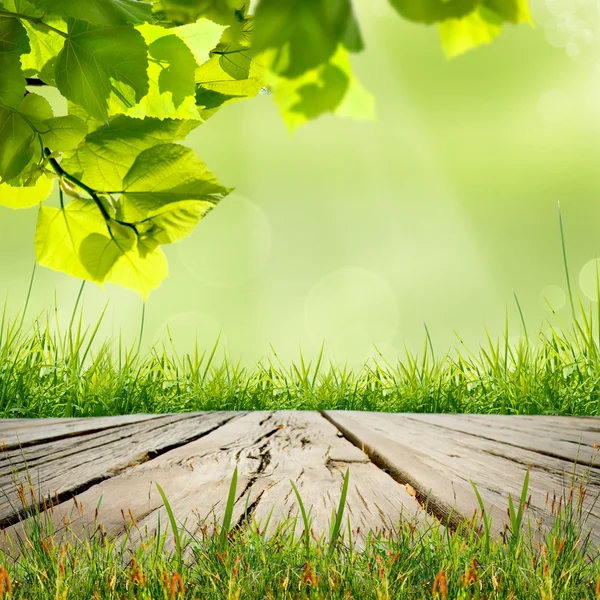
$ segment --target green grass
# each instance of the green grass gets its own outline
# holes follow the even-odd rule
[[[84,284],[78,292],[67,331],[61,333],[55,305],[55,325],[51,327],[49,315],[35,318],[28,329],[23,326],[35,275],[34,267],[24,307],[14,319],[8,318],[5,303],[0,324],[0,418],[74,417],[223,410],[328,409],[405,412],[512,414],[539,414],[600,416],[600,275],[596,279],[597,302],[595,316],[591,302],[587,311],[577,295],[578,315],[568,269],[567,254],[559,206],[561,244],[572,319],[571,326],[564,324],[550,305],[554,322],[549,322],[549,333],[541,327],[536,340],[531,338],[518,299],[514,294],[523,332],[517,345],[509,343],[509,325],[507,312],[503,338],[494,343],[486,329],[487,343],[473,353],[457,335],[459,346],[436,358],[428,327],[421,355],[406,351],[406,359],[391,365],[382,355],[354,371],[323,361],[323,347],[315,362],[306,363],[301,353],[298,362],[285,366],[272,347],[273,356],[259,362],[252,368],[242,367],[225,357],[220,363],[215,362],[219,338],[209,352],[179,355],[172,341],[155,344],[145,355],[141,351],[145,311],[143,312],[138,340],[126,349],[121,340],[95,340],[106,311],[102,312],[94,327],[83,327],[83,310],[79,307]]]
[[[407,358],[391,365],[382,355],[354,371],[323,362],[323,349],[314,364],[301,358],[290,366],[283,365],[273,349],[273,357],[259,361],[252,369],[226,359],[215,362],[218,340],[210,352],[179,355],[174,347],[162,342],[142,355],[139,340],[126,349],[120,340],[114,351],[110,339],[92,350],[104,312],[93,327],[82,327],[83,311],[74,309],[70,327],[64,333],[50,323],[48,316],[35,318],[28,329],[22,327],[23,313],[12,319],[7,316],[5,306],[0,323],[0,418],[23,417],[74,417],[215,410],[340,409],[397,412],[600,415],[600,327],[590,305],[588,313],[579,300],[580,313],[569,329],[555,314],[548,333],[540,332],[537,340],[522,336],[517,344],[508,343],[508,318],[503,339],[493,342],[486,330],[487,343],[474,353],[462,343],[443,356],[433,357],[428,331],[421,355],[407,353]]]
[[[344,521],[345,495],[350,475],[347,470],[338,509],[332,513],[328,536],[315,536],[300,495],[296,494],[304,525],[304,535],[296,536],[298,516],[278,524],[271,536],[265,536],[265,528],[254,520],[241,528],[232,528],[230,520],[236,493],[236,477],[234,472],[222,527],[213,520],[214,536],[203,524],[200,536],[187,536],[185,527],[178,528],[167,498],[162,495],[175,541],[175,553],[163,552],[168,529],[149,536],[146,529],[142,532],[132,516],[126,526],[125,541],[116,552],[114,540],[108,540],[94,519],[94,530],[70,542],[55,539],[48,513],[35,510],[35,516],[7,556],[0,554],[0,599],[134,599],[140,600],[211,599],[396,599],[440,598],[444,600],[491,599],[564,600],[600,597],[600,561],[582,527],[586,517],[581,510],[589,470],[578,483],[573,476],[565,502],[552,503],[551,513],[555,519],[543,542],[532,543],[532,531],[542,523],[531,522],[526,503],[528,478],[524,481],[518,515],[511,511],[511,525],[499,539],[492,538],[488,516],[477,514],[454,530],[441,527],[439,522],[427,519],[422,531],[402,520],[392,532],[368,532],[364,550],[355,550],[356,531],[341,526]],[[134,527],[139,531],[141,542],[135,548],[126,544]],[[521,526],[527,516],[527,529]]]

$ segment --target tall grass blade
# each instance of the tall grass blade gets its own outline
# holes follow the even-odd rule
[[[227,502],[224,514],[221,533],[221,542],[224,548],[226,545],[231,524],[236,495],[238,472],[237,465],[233,474]]]
[[[571,309],[573,319],[576,320],[575,311],[569,273],[565,242],[564,235],[562,218],[560,206],[560,200],[558,203],[558,209],[559,223],[561,238],[561,242],[564,265],[566,277],[569,296]]]
[[[182,555],[183,551],[181,543],[180,533],[177,527],[174,515],[167,498],[165,494],[160,485],[156,482],[157,488],[161,496],[166,509],[173,532],[175,540],[176,548],[176,553],[178,565],[179,570],[181,571],[182,563]]]
[[[349,482],[349,468],[347,468],[345,476],[338,508],[334,525],[331,534],[328,554],[331,555],[336,545],[341,527],[345,505]]]

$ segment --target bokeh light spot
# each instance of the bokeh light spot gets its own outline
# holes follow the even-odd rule
[[[580,271],[579,280],[580,287],[585,295],[592,301],[597,302],[596,271],[598,268],[598,276],[600,279],[600,258],[596,258],[587,262]]]
[[[258,205],[243,196],[234,193],[227,197],[200,223],[190,238],[178,244],[180,256],[186,270],[195,278],[206,284],[218,287],[234,287],[248,282],[260,274],[270,257],[272,244],[272,232],[270,223],[266,214]]]
[[[554,310],[559,310],[566,305],[567,297],[565,291],[560,286],[552,284],[545,287],[540,294],[540,302],[544,308],[548,309],[548,302]]]

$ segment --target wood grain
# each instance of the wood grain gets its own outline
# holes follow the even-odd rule
[[[76,493],[98,482],[111,477],[173,447],[179,446],[208,433],[234,417],[239,417],[241,413],[225,412],[208,412],[204,413],[181,413],[132,422],[128,419],[111,418],[111,427],[97,430],[97,426],[87,423],[87,429],[80,429],[77,434],[66,437],[54,437],[51,441],[39,443],[19,449],[7,450],[0,454],[0,489],[4,490],[0,498],[0,527],[15,522],[24,507],[18,493],[18,486],[22,483],[27,491],[28,502],[32,499],[28,488],[32,483],[36,499],[51,497],[61,499],[70,498]],[[50,432],[56,432],[57,426],[53,425]]]
[[[98,518],[109,538],[121,542],[129,516],[124,523],[121,508],[127,516],[130,509],[139,529],[151,536],[156,531],[159,515],[163,530],[168,518],[155,483],[161,485],[178,520],[186,522],[191,534],[198,534],[201,525],[206,524],[211,532],[214,522],[221,523],[232,475],[235,467],[239,470],[236,502],[233,515],[233,523],[242,524],[246,502],[251,508],[249,516],[264,524],[269,513],[273,512],[266,535],[273,535],[278,522],[298,513],[298,505],[289,480],[295,481],[307,510],[312,504],[314,517],[313,530],[316,536],[327,533],[332,510],[338,506],[345,468],[350,466],[350,485],[346,508],[352,528],[357,532],[355,542],[360,548],[369,530],[393,532],[403,517],[425,528],[432,524],[416,500],[406,489],[370,462],[367,456],[342,437],[334,426],[317,413],[309,411],[260,412],[246,414],[231,421],[204,437],[177,448],[91,487],[75,497],[84,506],[83,514],[75,509],[72,501],[60,503],[51,518],[59,539],[66,534],[62,519],[66,516],[75,535],[80,535],[93,524],[94,508],[102,495]],[[24,532],[21,523],[5,529],[11,538]],[[141,539],[133,529],[131,539],[134,546]],[[170,535],[164,548],[171,550],[173,543]],[[295,534],[300,535],[304,528],[299,521]]]
[[[472,420],[465,418],[465,429],[473,433],[458,431],[458,424],[468,415],[427,415],[366,413],[355,411],[326,411],[325,415],[359,446],[364,445],[367,452],[382,468],[388,468],[397,480],[409,482],[423,497],[431,491],[431,506],[434,514],[444,522],[450,515],[451,523],[456,526],[462,520],[470,517],[479,506],[470,481],[474,481],[482,497],[488,513],[493,516],[495,533],[499,535],[509,521],[507,516],[508,494],[516,501],[520,497],[527,468],[530,469],[529,489],[530,505],[526,513],[532,515],[532,525],[542,517],[540,536],[554,523],[551,507],[552,499],[568,495],[574,469],[572,462],[492,439],[502,437],[501,419],[497,426],[498,432],[492,433],[496,416],[476,415],[481,429],[474,429]],[[588,475],[588,492],[582,504],[584,514],[591,511],[591,521],[588,528],[595,542],[600,544],[600,536],[593,526],[600,517],[600,507],[593,506],[600,491],[600,471],[593,467],[579,467],[574,473],[579,476]],[[542,432],[537,436],[524,427],[522,435],[525,444],[538,448],[549,449],[553,440],[542,439]],[[555,452],[568,454],[572,448],[561,447]],[[474,432],[482,430],[486,433],[486,438]],[[510,439],[516,443],[515,433],[509,433]],[[551,501],[546,503],[547,493]]]

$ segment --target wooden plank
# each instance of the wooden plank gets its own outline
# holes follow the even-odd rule
[[[155,455],[198,438],[241,414],[232,412],[207,412],[174,414],[96,431],[97,427],[93,427],[73,437],[62,438],[0,453],[0,489],[4,490],[0,498],[0,527],[14,522],[24,505],[19,498],[18,485],[23,484],[30,501],[29,484],[30,477],[37,498],[46,497],[70,498],[74,493],[102,480],[109,478]]]
[[[457,431],[453,428],[443,430],[414,415],[367,413],[355,411],[326,411],[325,415],[343,431],[346,436],[359,446],[363,444],[372,459],[389,468],[395,478],[409,483],[422,495],[426,495],[431,488],[433,512],[444,522],[453,506],[458,513],[456,524],[463,518],[470,518],[474,510],[479,508],[470,480],[475,482],[488,512],[493,517],[495,534],[499,535],[509,521],[506,513],[508,493],[517,500],[520,496],[527,467],[531,467],[529,486],[531,503],[527,513],[532,514],[532,525],[541,516],[544,522],[538,536],[555,522],[546,502],[546,493],[550,491],[550,498],[563,496],[563,482],[570,479],[573,466],[564,461]],[[593,483],[583,505],[584,510],[589,509],[599,488]],[[596,543],[600,542],[600,532],[593,531],[593,524],[598,522],[600,515],[595,508],[589,528]],[[456,415],[455,425],[462,416]],[[597,472],[592,475],[597,479]]]
[[[45,442],[53,439],[64,438],[82,433],[117,427],[132,423],[137,423],[161,417],[161,415],[151,414],[138,414],[134,415],[80,418],[74,419],[0,419],[0,447],[5,443],[8,449],[18,448],[22,445]]]
[[[71,539],[62,522],[66,516],[75,535],[93,532],[94,510],[102,496],[98,517],[110,539],[117,538],[117,546],[122,543],[125,526],[121,510],[127,515],[130,509],[141,531],[151,536],[156,529],[159,515],[163,533],[168,518],[155,483],[161,484],[179,523],[185,522],[190,533],[197,535],[203,521],[212,532],[213,518],[221,524],[233,471],[237,465],[239,473],[233,523],[241,523],[247,501],[252,516],[264,524],[269,512],[273,512],[266,535],[271,535],[280,520],[300,513],[290,480],[295,482],[307,508],[314,504],[313,530],[316,536],[327,532],[332,509],[337,509],[346,467],[350,467],[350,482],[346,510],[353,530],[357,533],[355,543],[360,548],[368,531],[391,530],[403,517],[422,527],[431,526],[431,520],[408,490],[371,463],[366,455],[341,436],[334,426],[315,411],[251,412],[231,421],[204,437],[173,450],[93,486],[75,497],[84,509],[78,512],[71,500],[58,504],[50,517],[55,529],[54,540]],[[15,524],[4,531],[13,539],[24,534],[22,524]],[[168,536],[165,549],[173,549],[172,536]],[[131,539],[134,545],[140,541],[134,528]],[[8,551],[4,534],[0,539],[0,547]],[[296,529],[296,536],[303,531],[301,519]]]
[[[594,447],[594,443],[600,444],[600,418],[592,418],[585,424],[578,420],[576,424],[572,422],[570,417],[555,417],[550,421],[528,416],[436,414],[412,414],[409,418],[437,425],[490,440],[512,445],[516,447],[563,459],[571,463],[576,460],[580,464],[590,465],[594,460],[598,461],[598,450]]]

